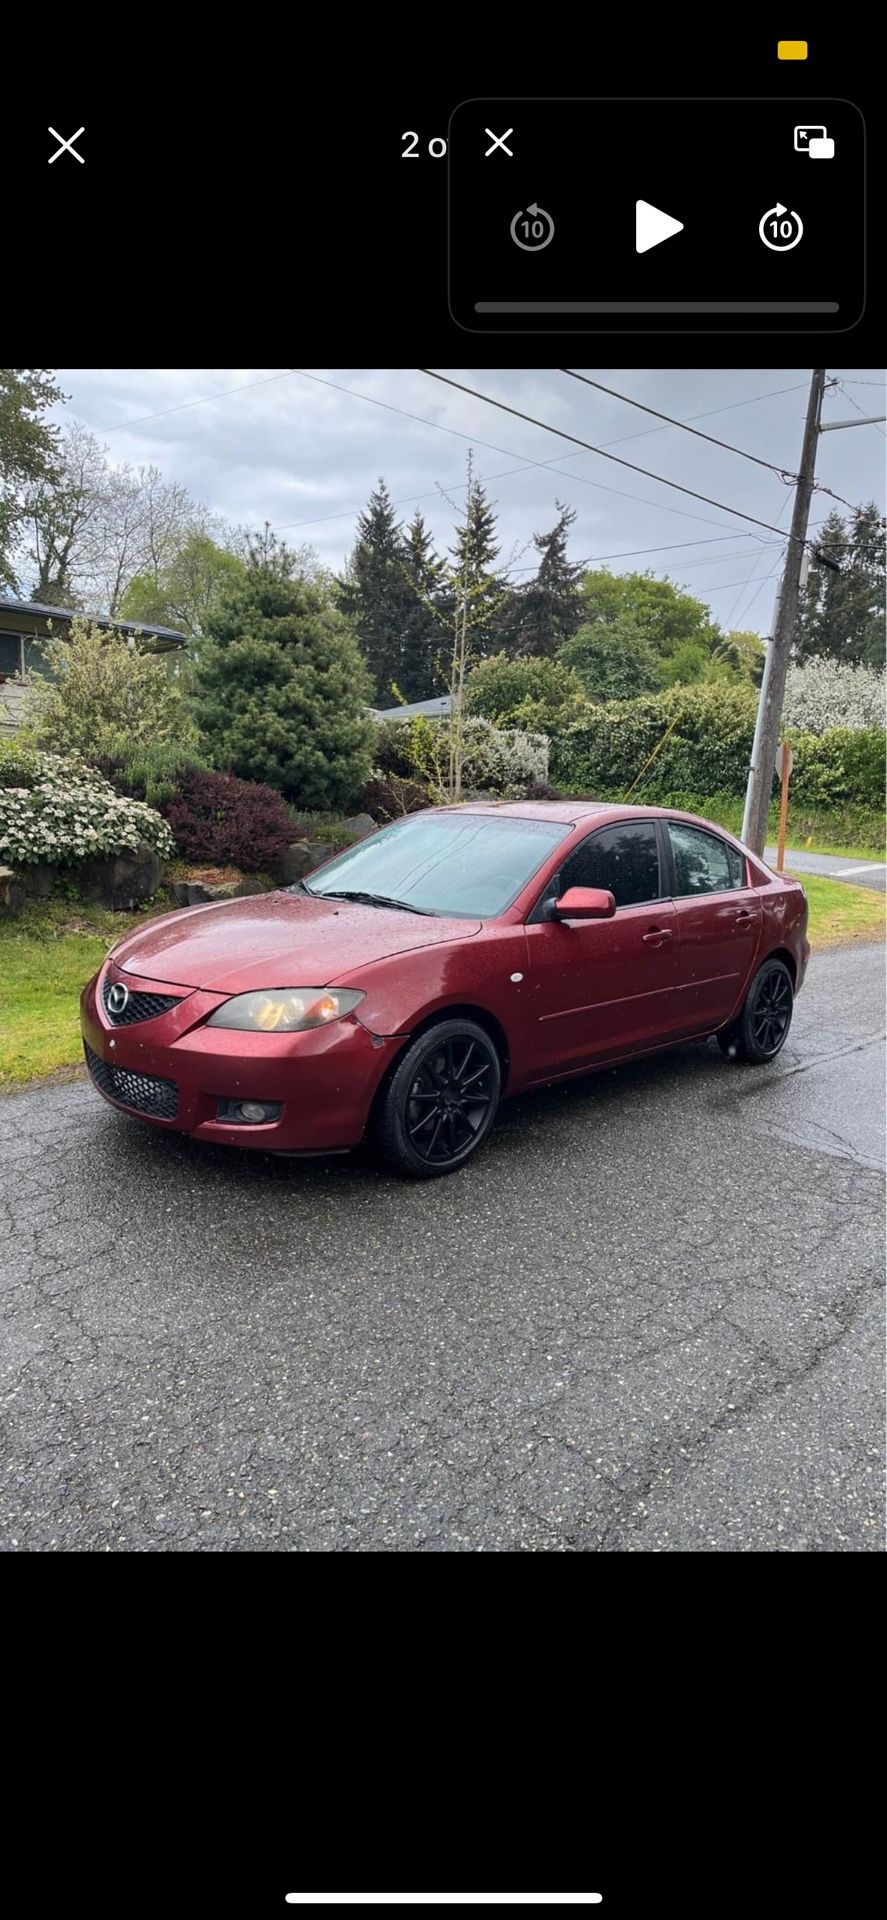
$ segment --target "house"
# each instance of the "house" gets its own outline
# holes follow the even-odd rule
[[[24,672],[29,669],[40,669],[42,660],[36,641],[48,637],[50,631],[62,637],[78,614],[77,610],[54,607],[41,603],[0,596],[0,736],[16,732],[25,691]],[[121,631],[132,645],[139,644],[147,651],[161,653],[185,647],[188,637],[173,629],[90,614],[88,618],[101,627]]]
[[[386,710],[370,709],[370,716],[377,720],[408,720],[421,716],[430,719],[437,719],[449,717],[452,703],[450,695],[444,695],[426,700],[402,705]]]

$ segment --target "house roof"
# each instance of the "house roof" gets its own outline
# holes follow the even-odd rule
[[[131,635],[142,634],[163,643],[166,648],[187,646],[187,636],[176,630],[139,621],[134,622],[99,614],[85,615],[101,627],[113,627]],[[0,596],[0,615],[24,615],[42,619],[53,619],[67,621],[84,616],[82,609],[68,609],[14,597]]]
[[[400,720],[420,716],[435,718],[448,716],[451,709],[451,696],[447,694],[422,701],[400,705],[389,709],[370,709],[372,717],[383,720]]]

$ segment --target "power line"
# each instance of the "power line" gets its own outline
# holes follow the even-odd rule
[[[779,570],[778,565],[769,575],[762,577],[757,584],[756,591],[752,596],[745,610],[744,618],[748,618],[752,606],[761,588],[771,580],[775,578]],[[750,584],[753,576],[749,576],[744,582],[724,583],[710,586],[705,589],[706,594],[736,586],[745,587]],[[725,623],[729,630],[733,630],[733,621],[732,617]]]
[[[742,553],[732,552],[716,556],[706,556],[674,563],[677,571],[681,571],[691,567],[708,566],[744,558],[748,559],[760,557],[760,551],[772,551],[780,542],[771,541],[762,544],[762,548],[757,551],[750,549]],[[586,568],[593,567],[605,560],[628,556],[611,554],[609,555],[592,555],[580,564]],[[538,563],[534,562],[526,566],[516,567],[511,570],[516,573],[531,572],[536,569]],[[654,548],[653,549],[634,550],[634,555],[661,551],[670,549]],[[754,536],[739,535],[735,538],[750,538]]]
[[[515,450],[502,448],[498,445],[480,440],[476,435],[470,435],[397,407],[390,403],[362,393],[303,370],[294,370],[305,378],[368,403],[439,431],[468,442],[473,445],[505,454],[509,457],[521,459]],[[522,467],[511,471],[527,471],[538,468],[558,474],[593,488],[631,501],[637,504],[643,504],[660,511],[667,511],[680,517],[687,517],[692,520],[706,524],[721,524],[706,516],[701,516],[668,506],[664,503],[650,500],[642,496],[637,496],[592,480],[588,476],[569,471],[550,462],[530,461]],[[489,404],[501,406],[503,410],[514,413],[515,417],[529,419],[530,416],[521,415],[517,410],[504,407],[503,403],[493,401]],[[580,450],[598,452],[602,450],[577,440]],[[293,528],[304,523],[281,523],[276,530],[284,530],[287,524]],[[615,460],[617,456],[605,452],[604,457]],[[646,473],[644,469],[634,466],[631,470]],[[616,463],[628,466],[632,464],[623,460]],[[570,439],[574,437],[564,434],[559,437]],[[443,380],[445,376],[430,375]],[[690,493],[689,489],[679,488],[679,490]],[[547,429],[557,434],[558,429]],[[426,374],[431,370],[419,370]],[[451,381],[446,384],[457,385]],[[655,480],[660,476],[652,475]],[[483,395],[474,396],[483,399]],[[702,499],[706,496],[694,496]],[[505,477],[502,475],[489,478]],[[470,392],[466,387],[463,391]],[[538,425],[543,423],[531,422]]]
[[[103,434],[124,431],[131,427],[147,423],[181,411],[216,402],[229,396],[253,389],[301,374],[301,377],[310,377],[301,370],[287,369],[277,374],[227,389],[142,416],[137,416],[111,426],[94,426],[86,422],[80,422],[91,431]],[[781,394],[798,390],[797,386],[776,390],[771,394],[757,396],[731,403],[726,407],[708,410],[712,413],[718,413]],[[691,419],[709,417],[707,413],[691,416]],[[344,387],[336,389],[347,393],[353,391]],[[621,437],[627,439],[641,436],[630,435]],[[424,422],[432,426],[439,423]],[[286,523],[294,526],[303,523]],[[876,385],[878,383],[853,383]],[[365,399],[370,396],[357,396]],[[415,419],[419,416],[407,416]]]
[[[709,443],[740,456],[775,473],[788,484],[795,484],[797,475],[746,450],[740,449],[698,429],[685,421],[680,421],[584,375],[569,369],[559,369],[562,374],[634,407],[664,422],[669,426],[676,427]]]
[[[868,418],[864,409],[847,390],[845,383],[838,378],[837,386],[847,400],[864,419]],[[878,422],[872,422],[877,428],[882,437],[887,438],[884,426]]]
[[[548,471],[636,503],[706,524],[718,524],[706,516],[700,516],[678,509],[595,482],[587,476],[565,469],[556,462],[529,461],[498,474],[481,476],[483,484],[490,484],[499,479],[515,474],[536,470]],[[706,417],[747,405],[756,404],[768,399],[801,390],[806,390],[806,383],[797,383],[784,389],[772,390],[714,409],[690,416],[691,420]],[[363,508],[356,508],[332,515],[312,518],[292,523],[276,523],[272,531],[296,530],[304,526],[324,524],[333,520],[355,517]],[[328,386],[334,390],[386,409],[390,403],[297,369],[302,376]],[[435,488],[417,496],[412,496],[392,502],[393,506],[416,504],[426,498],[439,498],[439,489]],[[602,443],[604,447],[621,444],[628,440],[664,431],[666,428],[653,428]],[[410,414],[406,417],[445,433],[454,434],[455,430],[421,416]],[[466,483],[461,481],[449,483],[455,491],[462,488]],[[479,445],[488,443],[474,442]],[[458,434],[462,438],[470,437]]]
[[[218,394],[209,395],[143,416],[139,416],[110,427],[89,427],[88,423],[81,423],[91,431],[103,434],[124,431],[131,427],[212,402],[245,391],[291,377],[295,370],[286,370],[281,373],[235,387],[221,390]]]
[[[474,436],[464,435],[433,421],[408,413],[376,398],[358,393],[337,383],[326,381],[303,370],[287,369],[280,373],[227,389],[142,416],[137,416],[113,426],[99,427],[83,422],[89,430],[104,434],[118,432],[206,404],[213,404],[232,395],[251,390],[295,376],[306,378],[367,402],[400,413],[416,422],[470,441]],[[645,501],[640,496],[619,495],[617,489],[608,489],[582,475],[575,474],[557,466],[552,462],[530,462],[499,475],[488,476],[490,480],[506,477],[510,474],[544,468],[606,491],[631,499],[639,503],[655,507],[660,503]],[[798,387],[788,387],[763,395],[757,395],[690,417],[696,419],[751,404],[789,392],[796,391]],[[294,530],[302,526],[322,524],[337,518],[350,518],[362,510],[358,508],[334,515],[324,516],[293,523],[277,523],[273,531]],[[626,435],[604,445],[615,445],[637,437],[644,437],[644,432],[665,430],[653,428],[636,435]],[[431,492],[393,503],[393,505],[414,504],[424,498],[433,497]],[[486,446],[490,450],[507,452],[476,439],[474,444]],[[706,516],[685,515],[690,518],[706,522]],[[662,506],[662,510],[678,514],[680,510]]]
[[[772,532],[780,532],[777,528],[711,497],[639,466],[547,423],[430,369],[419,369],[427,376],[552,434],[572,442],[584,449],[689,496],[702,501],[743,520]]]
[[[776,515],[777,522],[781,522],[788,511],[791,504],[791,496],[785,495],[780,502]],[[738,616],[739,608],[743,598],[743,592],[740,592],[730,614],[728,624],[732,627]],[[746,606],[743,618],[747,617],[758,596],[763,580],[752,594]],[[749,580],[749,585],[756,574],[758,562],[756,562]],[[787,548],[783,539],[781,559],[784,559]],[[759,553],[758,560],[763,556]]]
[[[846,507],[850,512],[856,514],[859,510],[858,506],[851,503],[822,483],[814,482],[814,491],[828,496]]]

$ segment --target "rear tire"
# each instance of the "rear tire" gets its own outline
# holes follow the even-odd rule
[[[372,1130],[376,1148],[390,1166],[414,1178],[430,1178],[456,1171],[472,1156],[492,1127],[501,1092],[501,1070],[495,1045],[484,1028],[466,1018],[443,1020],[419,1036],[410,1044],[380,1096]]]
[[[765,1064],[775,1059],[784,1044],[790,1029],[793,1009],[793,984],[788,967],[776,958],[764,962],[752,982],[738,1020],[716,1036],[722,1052],[731,1057],[750,1064]]]

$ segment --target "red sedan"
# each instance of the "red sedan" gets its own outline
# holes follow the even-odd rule
[[[469,1158],[490,1130],[501,1097],[712,1034],[729,1055],[758,1064],[774,1059],[784,1043],[809,956],[806,896],[796,880],[774,874],[723,829],[676,811],[567,800],[555,803],[474,804],[422,812],[385,827],[325,865],[293,889],[171,913],[124,937],[83,992],[81,1014],[87,1064],[96,1088],[117,1108],[213,1142],[305,1155],[353,1148],[369,1133],[393,1165],[419,1178],[453,1171]]]

